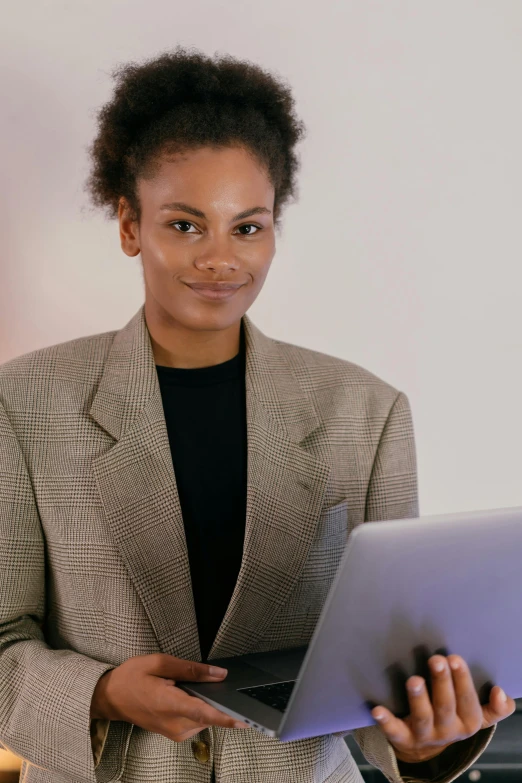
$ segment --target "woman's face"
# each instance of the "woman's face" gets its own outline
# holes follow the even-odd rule
[[[119,214],[121,247],[130,257],[141,253],[146,293],[146,307],[161,322],[190,330],[223,330],[238,322],[259,294],[275,253],[275,240],[273,219],[274,189],[262,167],[241,147],[214,148],[205,147],[179,155],[162,157],[152,179],[138,179],[138,191],[141,207],[141,225],[128,219],[124,199],[120,201]],[[221,292],[201,287],[217,283]]]

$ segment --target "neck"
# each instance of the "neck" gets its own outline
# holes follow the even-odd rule
[[[240,349],[240,338],[241,320],[229,327],[221,330],[209,330],[201,331],[191,330],[176,322],[164,320],[145,306],[145,318],[151,341],[155,364],[168,367],[192,369],[216,365],[229,360],[236,356]]]

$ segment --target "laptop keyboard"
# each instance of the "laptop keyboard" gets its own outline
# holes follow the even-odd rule
[[[259,686],[238,689],[238,691],[247,695],[283,713],[286,708],[296,681],[294,680]]]

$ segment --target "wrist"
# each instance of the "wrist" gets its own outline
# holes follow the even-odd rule
[[[451,743],[437,749],[433,749],[424,752],[420,751],[413,753],[408,753],[400,752],[394,748],[394,751],[397,759],[402,762],[407,763],[416,764],[425,762],[437,757],[452,744]]]
[[[90,720],[99,719],[110,719],[109,714],[109,710],[107,696],[107,687],[109,680],[109,676],[112,670],[109,670],[101,676],[96,684],[91,701],[90,712]]]

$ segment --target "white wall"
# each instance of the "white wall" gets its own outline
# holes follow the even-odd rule
[[[89,211],[83,185],[88,172],[86,148],[95,133],[95,110],[111,96],[110,70],[120,62],[144,59],[181,44],[252,60],[290,80],[300,113],[309,135],[301,146],[300,201],[287,210],[284,231],[265,287],[249,315],[269,335],[355,361],[409,394],[418,440],[421,514],[522,505],[520,445],[522,433],[522,390],[520,309],[521,271],[522,154],[521,150],[522,4],[519,0],[327,0],[321,3],[191,0],[190,4],[156,0],[34,0],[28,4],[11,4],[0,26],[0,118],[3,146],[0,158],[0,362],[46,345],[123,326],[144,301],[139,260],[126,257],[120,249],[117,224]]]

